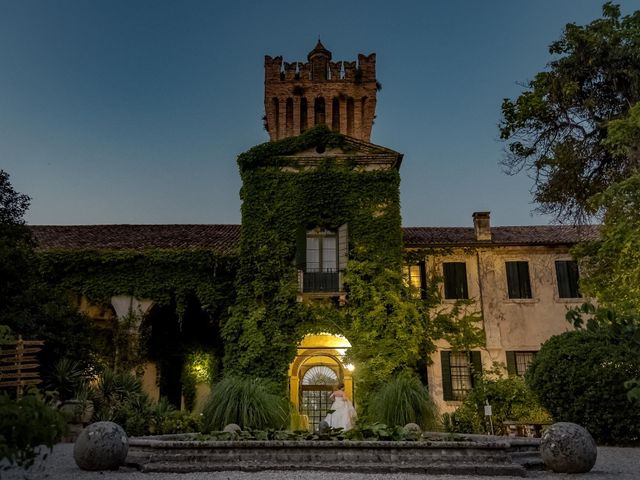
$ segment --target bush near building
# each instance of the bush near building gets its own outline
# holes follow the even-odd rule
[[[627,395],[626,380],[640,377],[640,356],[632,332],[622,335],[610,326],[593,324],[587,329],[568,332],[553,337],[544,344],[526,374],[527,382],[556,421],[574,422],[585,427],[599,443],[612,444],[622,444],[640,441],[640,403],[631,401]],[[640,332],[640,327],[630,325],[627,327]]]

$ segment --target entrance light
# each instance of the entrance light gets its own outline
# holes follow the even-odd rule
[[[355,370],[355,366],[352,364],[347,364],[346,367],[347,370],[351,372],[353,372]]]

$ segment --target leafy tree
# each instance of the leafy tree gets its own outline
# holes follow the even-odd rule
[[[602,311],[597,319],[592,319],[586,329],[568,332],[553,337],[544,343],[527,372],[526,379],[531,388],[538,396],[542,405],[548,410],[556,421],[565,421],[577,423],[585,427],[599,443],[621,443],[634,442],[640,439],[640,403],[634,403],[628,398],[625,383],[628,379],[640,377],[640,356],[638,350],[639,327],[625,319],[609,314],[607,326]]]
[[[526,90],[515,100],[507,99],[503,101],[499,136],[509,144],[503,163],[508,173],[514,174],[524,170],[532,174],[534,181],[534,200],[539,203],[539,211],[555,215],[558,220],[584,220],[585,216],[596,213],[595,205],[589,203],[589,198],[612,184],[625,178],[639,166],[637,155],[628,155],[610,148],[605,141],[608,134],[609,122],[624,116],[632,105],[640,99],[640,10],[628,16],[621,16],[620,7],[609,2],[603,5],[603,17],[583,26],[567,24],[561,38],[550,45],[549,51],[554,57],[546,70],[537,74],[534,79],[526,84]]]
[[[26,338],[38,338],[46,341],[41,357],[45,372],[58,358],[69,357],[81,362],[85,367],[90,364],[92,331],[89,320],[78,313],[68,299],[66,293],[47,283],[40,271],[40,266],[34,242],[23,218],[29,206],[30,198],[26,195],[16,192],[10,182],[8,173],[0,169],[0,325],[4,325],[3,331],[11,330],[14,336],[21,335]]]

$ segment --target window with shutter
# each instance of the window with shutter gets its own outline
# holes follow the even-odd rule
[[[339,227],[338,231],[327,230],[319,227],[311,230],[303,230],[302,235],[298,234],[296,261],[297,266],[302,272],[302,292],[339,292],[342,288],[340,271],[345,268],[348,260],[348,230],[346,224]]]
[[[512,376],[523,376],[532,362],[537,352],[533,351],[507,351],[506,354],[508,374]]]
[[[414,298],[426,299],[426,268],[425,261],[421,261],[416,264],[411,265],[407,264],[403,266],[403,274],[405,285],[411,289],[411,293]]]
[[[468,391],[473,388],[474,380],[474,375],[481,373],[481,359],[480,352],[456,352],[442,351],[441,356],[443,391],[443,400],[462,400]]]
[[[530,282],[528,261],[511,261],[506,263],[506,268],[508,292],[508,297],[514,299],[521,299],[532,298],[531,286]]]
[[[576,261],[556,261],[555,264],[559,298],[582,298],[579,289],[579,275],[578,266]]]
[[[467,275],[466,268],[466,263],[462,262],[445,262],[443,265],[444,293],[444,299],[468,299]]]

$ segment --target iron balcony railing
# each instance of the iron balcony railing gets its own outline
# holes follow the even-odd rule
[[[327,269],[319,271],[311,271],[301,272],[303,277],[302,288],[302,292],[336,292],[340,291],[340,272],[334,269]]]

